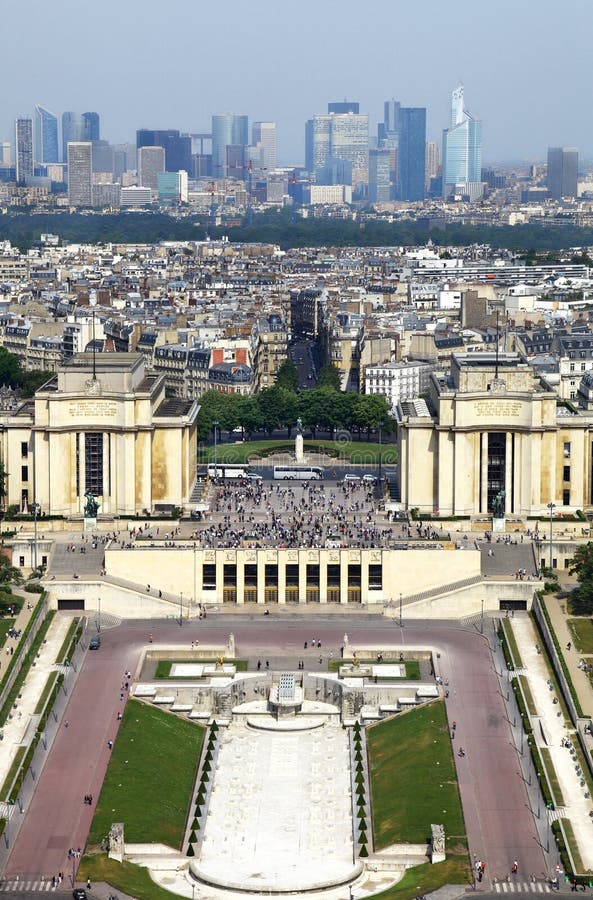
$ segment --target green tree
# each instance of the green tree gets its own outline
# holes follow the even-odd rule
[[[569,570],[569,574],[575,574],[579,583],[578,587],[574,590],[571,596],[571,611],[576,614],[589,615],[593,612],[593,542],[587,542],[586,544],[578,546],[575,550],[572,564]]]
[[[0,384],[8,385],[13,388],[20,386],[23,375],[18,357],[11,353],[4,347],[0,345]]]
[[[242,427],[247,437],[251,437],[254,432],[263,425],[263,421],[257,397],[245,395],[240,397],[237,409],[237,415],[238,425]]]
[[[341,391],[341,374],[338,368],[332,364],[326,364],[320,369],[317,381],[317,388],[330,388],[336,391]]]
[[[284,424],[285,415],[284,410],[287,392],[282,388],[275,386],[271,388],[262,390],[258,395],[259,407],[264,427],[269,434]]]
[[[33,396],[37,390],[51,378],[53,373],[40,370],[32,370],[30,371],[22,372],[21,378],[20,389],[24,397],[28,398]]]
[[[371,429],[381,426],[382,430],[389,418],[389,405],[387,400],[384,396],[371,394],[357,396],[354,411],[354,419],[357,426],[362,430],[366,430],[368,435]]]
[[[299,380],[298,371],[292,359],[288,358],[279,366],[276,378],[276,386],[281,387],[292,392],[296,392],[299,384]]]

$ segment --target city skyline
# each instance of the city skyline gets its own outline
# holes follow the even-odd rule
[[[355,101],[369,118],[370,134],[375,134],[385,100],[394,96],[403,106],[427,108],[427,140],[437,140],[448,123],[448,94],[461,80],[471,98],[470,112],[484,123],[484,160],[544,159],[547,146],[578,146],[582,158],[593,157],[593,124],[576,112],[588,99],[587,23],[593,22],[593,9],[583,0],[571,0],[560,18],[551,15],[551,2],[543,2],[538,10],[538,42],[529,37],[535,25],[531,9],[504,0],[486,23],[467,0],[456,0],[445,9],[410,9],[381,0],[371,1],[353,29],[354,4],[301,2],[297,15],[279,15],[277,6],[266,0],[259,2],[257,16],[239,16],[226,34],[213,9],[179,4],[178,14],[185,27],[176,32],[175,47],[168,48],[156,23],[158,6],[134,0],[122,7],[106,0],[105,13],[94,25],[91,39],[83,40],[72,0],[60,0],[61,15],[31,30],[40,15],[32,0],[25,0],[18,13],[10,8],[5,11],[5,29],[15,37],[7,48],[6,67],[16,69],[22,40],[27,42],[30,64],[5,97],[0,118],[0,140],[12,140],[15,118],[32,115],[36,104],[60,114],[68,110],[97,110],[101,117],[103,137],[113,143],[132,141],[136,130],[146,128],[201,132],[209,130],[212,115],[233,111],[255,121],[278,122],[278,164],[297,165],[304,161],[303,122],[325,111],[328,102]],[[123,57],[111,68],[105,64],[104,41],[113,39],[114,21],[119,34],[134,33]],[[554,66],[540,48],[554,46]],[[62,42],[68,42],[69,54],[55,53]],[[570,53],[570,65],[561,65],[557,57]],[[230,0],[231,11],[242,7]]]

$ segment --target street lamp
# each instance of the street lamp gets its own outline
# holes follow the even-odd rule
[[[403,607],[402,592],[400,592],[399,599],[399,627],[403,629]]]
[[[552,575],[553,565],[553,512],[556,506],[555,502],[551,502],[546,505],[549,510],[550,518],[550,532],[549,555],[549,562],[550,576]]]
[[[382,473],[382,423],[380,420],[378,424],[379,434],[379,469],[378,473],[379,477],[379,481],[381,481]]]
[[[481,602],[481,609],[480,628],[480,632],[483,636],[484,632],[484,598],[482,595]]]
[[[101,599],[99,595],[98,600],[98,613],[97,626],[97,630],[100,634],[101,628]]]
[[[214,434],[214,464],[215,478],[218,479],[217,458],[217,432],[219,424],[218,420],[213,422]]]
[[[182,626],[183,622],[183,595],[181,591],[180,593],[180,614],[179,621],[180,627]]]
[[[34,570],[37,570],[38,562],[38,551],[37,528],[37,517],[39,509],[39,504],[36,502],[32,502],[32,507],[34,519],[34,553],[33,566]]]

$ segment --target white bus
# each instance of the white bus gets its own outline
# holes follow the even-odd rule
[[[324,476],[324,471],[322,467],[316,466],[276,465],[274,467],[274,479],[301,480],[321,480]]]
[[[249,477],[250,473],[250,466],[246,463],[242,464],[219,462],[215,464],[212,463],[207,465],[207,474],[210,479],[244,479]]]

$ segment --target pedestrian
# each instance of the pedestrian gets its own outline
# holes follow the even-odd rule
[[[511,873],[513,874],[517,874],[518,872],[518,862],[515,860],[512,865],[511,869]]]
[[[64,727],[68,728],[67,727],[69,726],[69,722],[67,719],[64,723]]]
[[[90,891],[91,889],[91,883],[90,878],[87,878],[87,880],[86,889]]]
[[[112,750],[113,746],[113,742],[112,740],[108,740],[107,745],[109,750]]]
[[[257,670],[260,671],[261,669],[261,660],[258,660],[257,665]]]
[[[117,715],[117,719],[118,721],[122,719],[122,714],[120,710]]]
[[[566,643],[566,647],[567,651],[570,651],[571,649],[572,644],[571,641],[568,641],[567,645]]]

